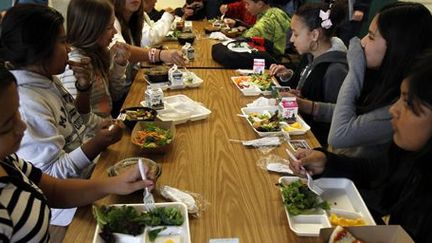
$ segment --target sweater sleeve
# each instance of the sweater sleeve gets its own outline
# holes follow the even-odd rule
[[[358,188],[368,189],[376,185],[374,182],[378,181],[386,177],[388,173],[389,169],[389,165],[387,156],[385,154],[380,157],[375,159],[353,158],[348,157],[334,154],[324,150],[320,148],[316,150],[326,153],[327,161],[325,169],[321,176],[326,177],[345,177],[353,181]]]
[[[24,159],[31,160],[34,165],[52,176],[59,178],[80,177],[82,171],[93,163],[90,161],[79,147],[69,153],[63,150],[66,143],[66,139],[72,139],[63,136],[58,129],[49,106],[49,104],[43,104],[39,101],[35,101],[31,99],[25,99],[25,104],[21,104],[20,108],[21,114],[27,126],[20,148],[17,154]]]
[[[160,19],[151,26],[145,21],[143,26],[142,33],[141,47],[156,45],[155,44],[159,44],[170,30],[171,25],[174,19],[173,15],[167,12],[165,12]],[[144,13],[150,21],[151,21],[147,14],[145,13]]]
[[[383,107],[361,115],[357,115],[356,110],[356,102],[360,95],[362,89],[366,64],[365,56],[358,38],[352,38],[348,54],[349,72],[340,90],[334,111],[329,134],[328,141],[333,147],[338,148],[354,147],[354,146],[378,144],[386,142],[391,138],[392,130],[390,122],[391,116],[388,111],[389,107]]]
[[[328,68],[324,77],[324,100],[327,102],[319,102],[319,108],[318,113],[313,117],[317,121],[326,122],[330,123],[332,118],[333,112],[337,99],[339,91],[348,71],[347,66],[341,63],[332,63]]]
[[[110,88],[110,94],[112,98],[113,101],[116,101],[120,99],[127,92],[128,88],[126,84],[126,70],[128,65],[124,65],[124,66],[119,65],[113,60],[111,65],[109,77],[110,81],[109,90]]]
[[[252,37],[257,36],[264,37],[269,40],[273,40],[273,37],[275,32],[274,27],[275,29],[275,25],[270,18],[263,16],[256,22],[254,26],[253,26],[249,29],[242,35],[245,37]]]

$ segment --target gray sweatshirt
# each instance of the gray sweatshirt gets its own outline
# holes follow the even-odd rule
[[[22,117],[27,126],[20,148],[17,153],[19,157],[31,162],[44,172],[58,178],[85,177],[89,177],[88,172],[94,164],[86,156],[82,150],[81,146],[85,139],[86,134],[100,124],[102,119],[91,113],[84,115],[78,113],[73,103],[68,99],[72,97],[63,87],[60,81],[54,75],[52,80],[33,72],[21,70],[12,71],[17,80],[20,103],[19,109]]]
[[[328,143],[334,148],[334,152],[352,157],[358,157],[371,158],[376,157],[385,152],[387,147],[391,141],[393,132],[390,121],[392,116],[389,112],[389,106],[379,108],[370,112],[361,115],[357,115],[356,110],[356,104],[361,92],[363,85],[366,67],[366,58],[359,38],[353,38],[350,43],[347,58],[348,58],[349,70],[347,77],[341,87],[334,112],[328,139]]]
[[[347,49],[342,40],[334,36],[331,40],[331,48],[321,55],[312,60],[312,56],[309,61],[310,63],[302,72],[297,88],[299,90],[302,88],[308,76],[314,67],[324,62],[331,62],[325,74],[322,78],[324,81],[324,97],[327,102],[316,102],[319,106],[318,113],[314,116],[314,120],[321,122],[326,122],[330,123],[332,118],[333,112],[340,88],[348,71],[347,64],[345,56],[341,57],[340,53],[346,53]]]

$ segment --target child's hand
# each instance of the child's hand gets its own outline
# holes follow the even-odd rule
[[[130,47],[126,43],[116,42],[111,48],[110,52],[111,51],[114,57],[114,60],[116,64],[123,66],[127,65],[131,54],[130,51]]]
[[[177,65],[178,66],[185,66],[185,59],[180,51],[176,50],[162,50],[160,54],[160,60],[164,62],[165,63],[172,63]]]
[[[91,63],[91,59],[88,57],[83,57],[78,61],[68,60],[67,63],[68,63],[70,68],[73,70],[76,81],[80,87],[88,87],[90,86],[92,81],[93,81],[93,74],[92,70],[93,70]]]

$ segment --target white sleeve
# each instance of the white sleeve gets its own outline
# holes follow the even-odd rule
[[[152,26],[151,26],[144,21],[142,32],[141,46],[144,47],[153,45],[161,42],[170,30],[171,25],[174,20],[174,16],[168,12],[164,12],[164,13],[160,19]],[[148,13],[144,13],[147,17],[149,19],[147,14]]]
[[[110,70],[109,79],[110,83],[109,87],[111,96],[113,101],[117,101],[118,100],[124,95],[127,90],[128,86],[126,84],[126,70],[128,66],[128,64],[127,64],[123,66],[119,65],[112,59],[112,64]]]
[[[20,107],[20,111],[23,118],[27,125],[27,129],[23,138],[20,149],[16,153],[21,157],[27,160],[31,160],[34,165],[52,176],[59,178],[81,177],[82,171],[92,164],[81,149],[80,145],[75,149],[68,153],[63,149],[66,143],[65,137],[60,132],[56,126],[56,122],[53,116],[51,108],[46,104],[41,103],[40,100],[26,99]]]
[[[114,36],[109,46],[110,49],[116,42],[126,43],[126,42],[122,34],[122,31],[120,23],[117,18],[115,18],[114,27],[117,32]]]

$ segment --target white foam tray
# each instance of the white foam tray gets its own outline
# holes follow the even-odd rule
[[[184,83],[183,85],[179,85],[175,86],[171,85],[169,81],[165,82],[157,83],[150,83],[146,75],[144,75],[144,78],[148,84],[158,84],[162,90],[173,89],[171,90],[179,89],[192,88],[196,88],[202,85],[204,81],[198,76],[193,72],[190,72],[192,76],[193,80],[193,82],[191,83]],[[180,71],[184,74],[186,72],[182,71]]]
[[[252,124],[247,117],[250,113],[254,112],[263,113],[267,111],[273,114],[278,110],[278,106],[259,106],[257,107],[245,107],[241,108],[241,111],[244,116],[245,114],[245,118],[248,123],[257,134],[262,137],[269,136],[276,136],[280,135],[284,133],[287,133],[291,135],[300,135],[305,134],[309,129],[310,131],[310,126],[299,116],[297,114],[296,118],[297,122],[298,122],[303,126],[301,127],[303,128],[294,130],[287,132],[283,131],[283,127],[289,125],[285,122],[280,122],[280,128],[278,131],[270,132],[262,132],[258,131],[254,128]]]
[[[164,236],[163,232],[171,232],[171,235],[178,235],[181,239],[181,243],[191,243],[189,224],[189,220],[186,205],[180,202],[168,202],[164,203],[156,203],[155,206],[160,207],[179,208],[184,218],[184,223],[180,226],[167,226],[167,230],[160,233],[160,236]],[[117,243],[146,243],[155,242],[149,240],[147,231],[149,230],[149,227],[146,227],[144,233],[136,236],[118,233],[114,233],[115,238]],[[100,229],[99,225],[97,225],[93,239],[93,243],[104,243],[104,241],[99,235]],[[109,206],[115,206],[119,207],[124,205],[133,207],[138,210],[144,211],[144,204],[114,204]]]
[[[351,180],[344,178],[321,178],[314,181],[316,183],[325,191],[321,196],[322,199],[328,202],[331,208],[360,213],[366,224],[367,225],[376,225],[376,224],[360,194]],[[327,228],[331,226],[327,213],[323,210],[318,210],[316,214],[299,215],[295,216],[291,216],[284,205],[290,228],[296,235],[303,236],[319,236],[319,232],[321,228]],[[288,184],[301,178],[294,176],[285,176],[279,178],[279,183],[284,184]]]
[[[238,84],[234,81],[238,78],[242,76],[232,76],[231,79],[235,86],[242,92],[244,96],[258,96],[260,95],[269,96],[273,93],[272,92],[271,90],[262,91],[259,87],[255,85],[251,82],[250,85],[251,86],[247,88],[243,88],[237,85]],[[272,79],[273,85],[276,86],[280,86],[278,82],[274,79]]]
[[[157,118],[163,121],[172,121],[175,125],[184,123],[188,121],[193,121],[205,119],[209,117],[211,113],[211,111],[201,104],[193,100],[187,96],[182,94],[178,95],[170,96],[164,98],[164,102],[165,108],[157,111]],[[140,105],[145,106],[145,102],[143,100]]]

